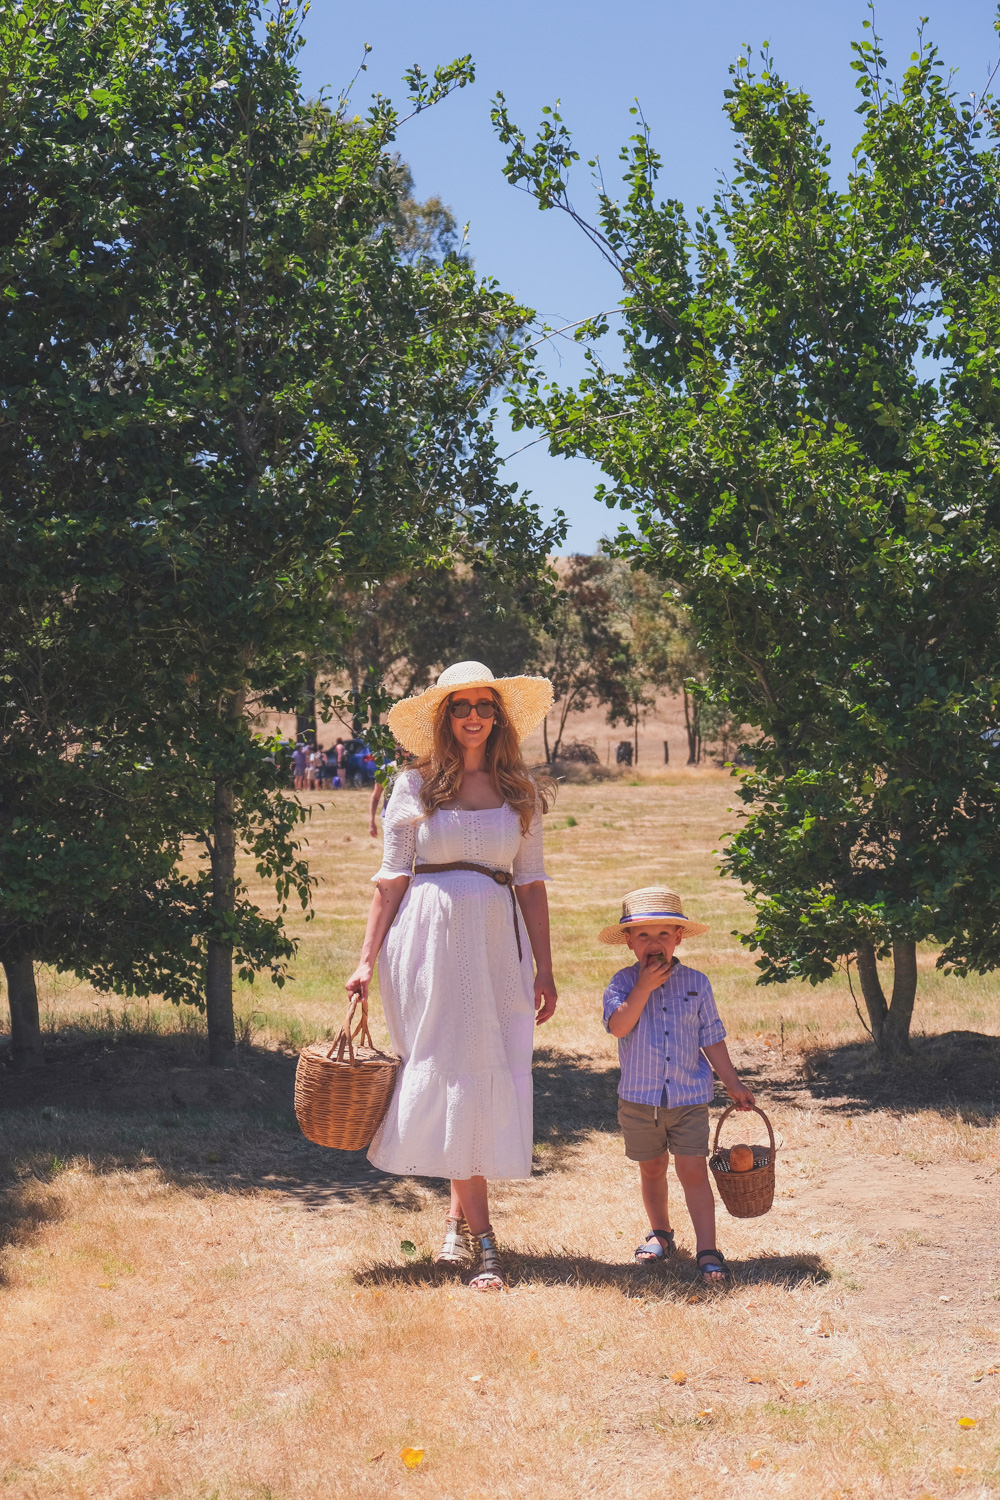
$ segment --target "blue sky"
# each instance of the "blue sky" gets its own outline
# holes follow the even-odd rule
[[[445,0],[358,0],[351,5],[315,0],[304,25],[307,44],[300,58],[306,90],[343,89],[362,59],[365,41],[373,47],[353,95],[359,112],[375,90],[404,103],[403,70],[417,61],[426,69],[471,52],[477,67],[477,82],[406,125],[397,144],[413,170],[418,196],[441,195],[468,230],[476,265],[554,325],[569,323],[616,304],[620,290],[615,276],[563,214],[539,212],[531,198],[507,185],[501,171],[504,153],[489,124],[490,100],[501,89],[518,124],[532,133],[544,105],[559,99],[584,160],[600,155],[609,184],[617,173],[617,151],[635,125],[628,110],[637,96],[664,159],[662,193],[693,207],[710,202],[718,175],[729,168],[734,144],[721,108],[729,66],[744,45],[769,41],[779,73],[811,94],[832,148],[835,173],[846,174],[858,126],[850,46],[870,13],[863,0],[714,0],[705,3],[577,0],[573,5],[544,0],[508,0],[502,7]],[[981,92],[998,55],[992,0],[880,0],[875,13],[894,75],[901,75],[915,46],[918,17],[930,15],[924,36],[937,44],[960,93]],[[618,518],[592,499],[598,472],[584,461],[553,459],[540,443],[509,461],[508,474],[530,489],[546,513],[561,505],[572,521],[566,550],[591,551]],[[580,369],[578,349],[564,338],[546,346],[545,369],[558,379],[571,380]],[[592,200],[585,166],[576,181],[575,206],[585,209]],[[505,455],[528,439],[503,433]]]

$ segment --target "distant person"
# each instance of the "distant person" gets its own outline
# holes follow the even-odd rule
[[[338,738],[327,753],[327,776],[330,787],[337,790],[344,784],[345,776],[345,758],[343,740]]]
[[[707,975],[681,964],[674,954],[684,936],[706,933],[709,926],[686,918],[678,895],[660,886],[631,891],[623,898],[621,921],[599,933],[601,943],[627,945],[637,962],[616,972],[604,993],[604,1027],[617,1038],[621,1075],[618,1091],[618,1116],[624,1135],[626,1157],[638,1164],[643,1201],[651,1228],[644,1244],[633,1252],[637,1263],[655,1262],[675,1253],[668,1208],[667,1169],[670,1151],[696,1236],[696,1261],[706,1284],[729,1280],[727,1261],[715,1245],[715,1200],[707,1169],[709,1149],[709,1104],[714,1094],[713,1069],[740,1111],[754,1108],[754,1095],[737,1076],[724,1040],[726,1034]]]
[[[293,785],[296,790],[304,789],[307,775],[308,753],[306,745],[299,741],[292,754]]]
[[[474,1290],[503,1290],[504,1271],[489,1215],[487,1178],[530,1178],[532,1163],[532,1057],[534,1025],[547,1021],[556,1010],[541,837],[545,794],[524,765],[519,744],[542,720],[552,701],[551,683],[538,677],[496,678],[483,664],[467,661],[444,670],[434,687],[393,707],[387,719],[394,736],[421,755],[418,765],[400,772],[385,821],[385,845],[359,962],[345,988],[366,1002],[377,960],[382,1000],[393,1048],[401,1060],[392,1101],[368,1154],[383,1172],[450,1178],[451,1203],[437,1263],[471,1268]]]
[[[362,779],[361,764],[360,741],[350,740],[345,745],[345,781],[346,785],[353,788],[360,784]]]

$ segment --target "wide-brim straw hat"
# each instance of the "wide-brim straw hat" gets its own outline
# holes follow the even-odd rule
[[[682,902],[677,894],[664,887],[647,887],[627,893],[622,902],[622,915],[618,924],[604,928],[598,937],[601,942],[610,945],[625,944],[628,928],[655,921],[666,921],[683,929],[683,936],[698,936],[710,930],[708,924],[691,920],[683,914]]]
[[[470,661],[454,664],[443,671],[434,685],[418,695],[397,702],[387,715],[388,725],[395,739],[421,758],[433,750],[435,720],[440,703],[456,691],[481,687],[491,689],[500,700],[505,717],[520,742],[543,721],[553,702],[553,686],[547,678],[531,676],[496,678],[491,670],[481,662]]]

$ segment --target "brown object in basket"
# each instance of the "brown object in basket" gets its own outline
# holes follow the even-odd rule
[[[742,1143],[729,1147],[729,1168],[731,1172],[742,1172],[753,1170],[755,1165],[752,1147]]]
[[[369,1146],[390,1104],[400,1060],[374,1047],[368,1026],[366,1003],[362,1002],[362,1016],[352,1032],[353,1015],[361,997],[353,996],[343,1027],[331,1044],[312,1044],[301,1051],[296,1071],[294,1109],[302,1132],[314,1143],[343,1150],[358,1150]],[[362,1044],[355,1048],[354,1039]]]
[[[738,1218],[750,1218],[766,1214],[772,1206],[774,1194],[776,1143],[770,1122],[765,1113],[754,1105],[754,1110],[761,1116],[767,1128],[770,1142],[769,1147],[752,1147],[754,1167],[748,1171],[733,1170],[730,1165],[730,1149],[718,1147],[722,1124],[737,1106],[726,1108],[717,1123],[712,1153],[709,1163],[720,1197],[731,1215]]]

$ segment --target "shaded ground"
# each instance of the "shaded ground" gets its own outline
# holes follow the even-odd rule
[[[540,1453],[569,1426],[595,1435],[566,1449],[596,1482],[559,1489],[553,1475],[530,1493],[635,1495],[630,1475],[642,1472],[643,1490],[737,1500],[768,1493],[839,1495],[805,1478],[790,1492],[777,1479],[805,1465],[829,1429],[848,1445],[940,1420],[944,1444],[960,1413],[974,1412],[985,1433],[977,1473],[991,1474],[986,1425],[1000,1361],[996,1301],[996,1163],[960,1157],[961,1139],[984,1140],[976,1124],[948,1125],[950,1156],[937,1158],[941,1116],[985,1124],[995,1116],[997,1038],[959,1032],[918,1040],[914,1062],[886,1076],[862,1046],[785,1055],[773,1034],[733,1042],[734,1055],[778,1133],[778,1192],[772,1214],[741,1224],[719,1213],[719,1243],[729,1253],[734,1283],[712,1290],[700,1284],[684,1216],[676,1218],[681,1253],[667,1266],[638,1268],[630,1260],[639,1208],[633,1168],[620,1157],[613,1062],[548,1045],[535,1054],[536,1172],[533,1182],[496,1185],[497,1221],[509,1241],[510,1300],[484,1302],[431,1262],[447,1184],[382,1175],[359,1153],[326,1151],[301,1137],[292,1110],[295,1055],[260,1047],[244,1048],[241,1068],[221,1075],[207,1067],[198,1038],[137,1035],[112,1043],[80,1038],[49,1047],[49,1066],[31,1075],[0,1074],[0,1245],[6,1244],[10,1302],[22,1306],[24,1382],[54,1391],[50,1348],[73,1317],[57,1409],[23,1413],[15,1450],[64,1465],[45,1489],[33,1469],[2,1476],[18,1497],[114,1495],[121,1500],[212,1492],[199,1467],[204,1424],[217,1419],[232,1473],[244,1459],[246,1413],[281,1411],[303,1391],[289,1472],[326,1472],[320,1458],[300,1458],[325,1389],[346,1382],[326,1416],[336,1425],[352,1401],[390,1413],[363,1430],[364,1464],[387,1463],[406,1441],[461,1429],[463,1452],[496,1440],[531,1411],[546,1413]],[[995,1490],[964,1487],[971,1443],[938,1462],[934,1490],[919,1476],[885,1482],[863,1451],[858,1500],[979,1499]],[[123,1477],[91,1486],[91,1412],[125,1410],[124,1385],[153,1381],[161,1367],[171,1372],[167,1394],[145,1388],[120,1451]],[[164,1412],[170,1414],[169,1470],[138,1476]],[[339,1494],[396,1494],[390,1477],[377,1490],[366,1474]],[[407,1373],[399,1390],[387,1382],[385,1352]],[[123,1393],[91,1396],[120,1367]],[[764,1451],[774,1489],[755,1490]],[[49,1272],[50,1247],[62,1237],[70,1248]],[[486,1349],[483,1323],[496,1319],[496,1345]],[[450,1392],[417,1421],[405,1414]],[[75,1448],[63,1434],[68,1419],[79,1422]],[[663,1484],[664,1465],[676,1465],[677,1488]],[[86,1381],[79,1350],[90,1339]],[[732,1116],[746,1137],[751,1119]]]
[[[912,1055],[889,1067],[882,1065],[872,1044],[858,1042],[790,1051],[783,1057],[778,1037],[771,1033],[756,1040],[733,1043],[732,1052],[742,1073],[753,1087],[764,1086],[772,1096],[805,1108],[821,1103],[827,1108],[848,1115],[877,1110],[909,1113],[931,1108],[975,1124],[988,1125],[1000,1117],[1000,1037],[969,1031],[951,1031],[939,1035],[914,1037]]]
[[[31,1124],[12,1151],[0,1152],[0,1241],[35,1232],[38,1205],[20,1190],[26,1176],[44,1180],[67,1160],[83,1156],[100,1170],[156,1165],[168,1180],[190,1191],[268,1192],[308,1209],[346,1209],[381,1202],[404,1214],[445,1198],[445,1183],[390,1177],[370,1165],[364,1152],[336,1152],[313,1145],[299,1133],[292,1108],[295,1056],[258,1047],[245,1047],[240,1068],[222,1073],[208,1067],[198,1038],[150,1035],[117,1042],[67,1039],[47,1047],[47,1066],[28,1074],[0,1074],[0,1117]],[[803,1254],[733,1261],[738,1282],[795,1284],[827,1278],[821,1260],[805,1243],[817,1223],[849,1220],[877,1250],[885,1277],[869,1299],[872,1314],[916,1326],[927,1319],[927,1298],[950,1297],[949,1317],[980,1300],[983,1266],[995,1257],[993,1171],[967,1163],[899,1158],[828,1159],[808,1183],[789,1188],[779,1131],[779,1189],[797,1200],[787,1211],[804,1221]],[[819,1121],[886,1111],[888,1118],[931,1106],[983,1126],[997,1116],[1000,1039],[968,1031],[916,1040],[913,1060],[891,1072],[881,1071],[872,1048],[855,1045],[781,1058],[779,1047],[765,1039],[733,1045],[738,1067],[772,1112],[803,1111],[813,1127]],[[616,1135],[615,1069],[578,1054],[540,1048],[535,1061],[536,1177],[572,1172],[581,1147],[595,1133]],[[610,1265],[580,1257],[568,1246],[564,1257],[514,1257],[512,1283],[616,1285],[629,1294],[674,1298],[689,1296],[698,1275],[688,1255],[653,1277],[628,1264]],[[374,1264],[359,1274],[359,1283],[437,1285],[448,1279],[424,1257],[412,1265]],[[907,1271],[901,1282],[893,1269],[900,1235],[906,1240]],[[727,1101],[720,1093],[713,1108],[716,1118]]]
[[[929,1107],[956,1111],[971,1122],[995,1120],[1000,1112],[1000,1038],[971,1031],[951,1031],[939,1035],[914,1038],[912,1056],[890,1069],[881,1069],[871,1044],[854,1043],[807,1053],[801,1077],[814,1097],[829,1100],[844,1099],[861,1103],[866,1107],[909,1110]]]

